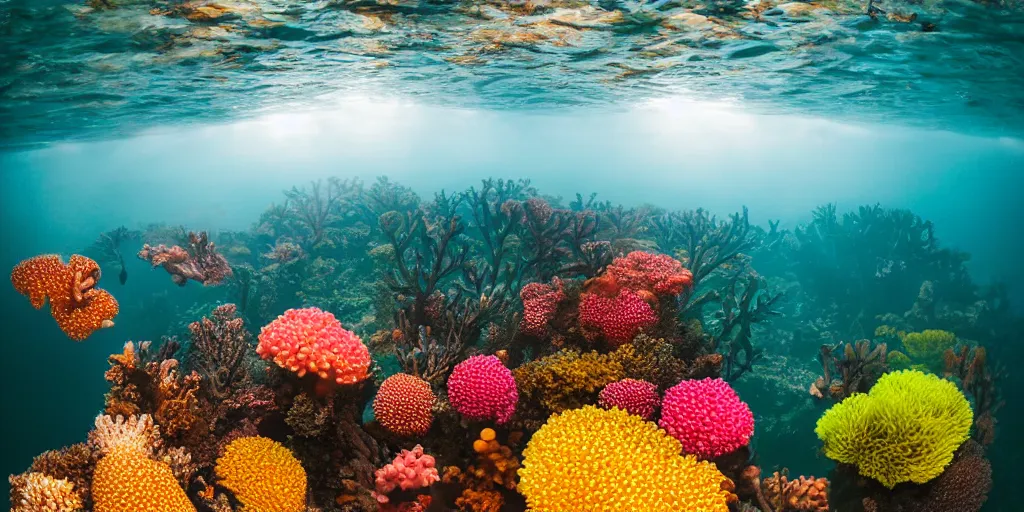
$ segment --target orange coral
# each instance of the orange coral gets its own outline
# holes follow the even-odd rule
[[[279,443],[267,438],[259,437],[243,437],[233,441],[227,446],[224,456],[217,460],[215,471],[223,486],[231,490],[247,510],[283,512],[302,512],[306,510],[306,494],[307,484],[306,473],[299,462],[289,450]]]
[[[58,255],[41,255],[23,261],[14,267],[11,276],[12,285],[20,293],[28,297],[33,307],[41,309],[49,296],[51,314],[63,331],[72,339],[78,341],[84,340],[96,330],[113,326],[113,319],[118,313],[118,303],[109,292],[95,287],[100,277],[100,266],[92,259],[79,255],[72,255],[68,264],[64,264]]]
[[[195,512],[195,508],[179,485],[169,465],[149,458],[141,451],[128,444],[122,444],[115,447],[97,463],[92,484],[92,492],[95,512]]]
[[[517,472],[521,464],[509,447],[501,444],[496,439],[496,432],[492,429],[486,428],[481,431],[480,436],[473,444],[474,451],[478,454],[477,466],[469,466],[465,472],[454,466],[445,467],[444,483],[456,483],[462,486],[463,490],[456,503],[460,510],[475,512],[498,512],[506,502],[497,487],[501,487],[514,491],[517,487]]]
[[[789,480],[786,475],[775,472],[772,477],[766,478],[763,483],[765,491],[764,496],[777,512],[827,512],[829,508],[827,493],[829,483],[827,479],[801,476],[798,480]]]

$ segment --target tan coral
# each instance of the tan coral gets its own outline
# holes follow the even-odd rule
[[[38,472],[33,472],[23,476],[12,476],[8,478],[12,489],[12,504],[11,512],[75,512],[83,508],[81,496],[76,491],[73,484],[64,479],[56,479]]]

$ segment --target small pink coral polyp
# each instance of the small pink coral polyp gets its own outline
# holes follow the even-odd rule
[[[499,425],[508,421],[515,410],[518,400],[518,390],[512,372],[502,364],[497,357],[489,355],[480,355],[471,357],[456,365],[448,381],[448,397],[453,407],[466,418],[473,421],[496,420]]]
[[[666,391],[662,404],[662,414],[659,426],[681,442],[685,453],[708,459],[730,453],[748,444],[754,429],[754,418],[748,405],[742,401],[728,383],[720,379],[707,378],[700,380],[685,380]]]
[[[258,338],[257,352],[264,360],[272,360],[279,366],[294,372],[300,377],[312,372],[323,379],[332,380],[338,384],[353,384],[367,379],[370,362],[370,353],[357,335],[350,331],[343,329],[341,324],[332,314],[314,307],[298,309],[290,309],[262,329]]]
[[[607,410],[616,407],[634,415],[639,416],[646,420],[650,420],[659,404],[660,399],[655,385],[647,381],[634,379],[624,379],[609,384],[602,390],[599,396],[599,405]]]

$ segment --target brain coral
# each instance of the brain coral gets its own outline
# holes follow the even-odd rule
[[[655,385],[646,381],[633,379],[625,379],[608,384],[599,395],[599,406],[609,409],[616,407],[647,420],[651,419],[660,402],[660,398]]]
[[[473,421],[494,420],[499,424],[507,422],[515,410],[519,396],[515,380],[511,371],[503,365],[497,357],[490,355],[478,355],[468,358],[455,366],[447,382],[448,397],[453,407],[466,418]]]
[[[657,321],[657,317],[651,306],[639,294],[627,289],[623,289],[612,299],[592,293],[582,293],[579,309],[578,321],[588,339],[594,339],[603,335],[613,346],[630,342],[642,329],[652,327]]]
[[[145,454],[128,443],[116,446],[96,464],[92,486],[92,492],[95,512],[195,512],[195,508],[179,485],[170,466],[166,463],[150,459]]]
[[[524,452],[518,489],[526,497],[528,508],[536,512],[594,511],[697,512],[726,512],[730,493],[723,489],[731,484],[713,464],[680,454],[680,444],[655,425],[619,409],[606,410],[587,406],[555,415],[531,438]]]
[[[217,460],[215,470],[223,486],[229,489],[249,512],[304,512],[306,508],[306,473],[299,462],[288,449],[271,439],[260,437],[245,437],[234,440],[226,446],[224,455]]]
[[[883,375],[867,394],[855,394],[829,409],[817,422],[816,432],[824,443],[825,454],[836,461],[856,465],[861,475],[875,479],[890,488],[901,482],[925,483],[940,475],[952,459],[955,451],[968,437],[973,415],[970,404],[953,383],[918,371],[904,370]]]
[[[669,295],[679,295],[687,288],[692,286],[693,281],[691,272],[683,267],[681,262],[667,255],[649,253],[641,251],[634,251],[623,257],[615,258],[612,264],[608,266],[607,273],[615,278],[616,282],[623,287],[636,291],[645,290],[660,296]]]
[[[118,303],[108,291],[94,287],[101,276],[99,265],[92,259],[79,255],[72,255],[68,264],[64,264],[58,255],[42,255],[20,262],[11,272],[11,282],[18,292],[28,297],[32,306],[40,310],[49,296],[51,314],[63,331],[73,340],[82,341],[98,329],[113,326],[112,319],[117,315],[119,308]]]
[[[701,380],[685,380],[666,391],[662,404],[662,415],[659,425],[672,436],[681,441],[684,452],[704,458],[714,458],[734,451],[747,445],[754,429],[753,415],[747,404],[741,401],[733,389],[722,379],[705,378]]]
[[[372,405],[376,420],[387,430],[397,435],[406,436],[422,435],[427,433],[433,421],[432,411],[436,398],[429,384],[424,379],[408,374],[400,373],[391,376],[384,381],[378,391]]]
[[[262,329],[258,337],[257,353],[264,359],[272,360],[281,367],[297,373],[300,378],[310,371],[324,379],[330,379],[339,384],[354,384],[367,378],[370,358],[368,349],[353,332],[343,329],[341,324],[331,313],[312,307],[299,309],[290,309]]]

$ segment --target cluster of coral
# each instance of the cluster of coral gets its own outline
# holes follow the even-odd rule
[[[109,359],[109,392],[88,442],[40,455],[25,473],[11,477],[13,510],[58,512],[261,511],[285,512],[458,510],[469,512],[611,510],[723,512],[739,510],[824,512],[829,510],[977,512],[985,501],[993,476],[982,446],[991,442],[999,401],[984,345],[948,331],[904,326],[939,314],[918,295],[913,311],[900,318],[880,317],[872,339],[816,347],[823,374],[809,386],[800,380],[790,388],[816,416],[821,449],[838,466],[829,477],[797,476],[782,470],[763,480],[755,436],[772,428],[770,404],[750,399],[741,384],[761,378],[768,336],[786,336],[766,321],[784,314],[778,294],[749,264],[758,255],[770,262],[785,236],[751,227],[744,212],[721,222],[703,211],[663,212],[617,207],[579,197],[566,207],[541,196],[526,182],[486,180],[481,187],[424,203],[407,189],[382,179],[368,189],[357,183],[334,181],[288,192],[287,203],[270,208],[253,233],[208,235],[156,228],[136,237],[113,231],[96,243],[109,262],[123,240],[147,240],[140,256],[170,273],[175,285],[202,283],[222,297],[158,342],[129,342]],[[72,339],[83,339],[118,312],[110,294],[95,288],[99,267],[92,259],[45,256],[27,260],[12,272],[13,285],[37,307],[49,296],[54,316]],[[62,322],[63,307],[93,323]],[[797,294],[831,293],[808,280]],[[807,349],[792,330],[790,349]],[[815,401],[835,402],[822,415]],[[837,320],[846,309],[830,309]]]

